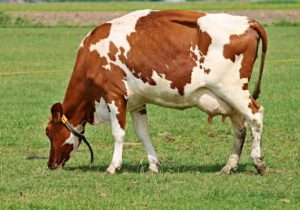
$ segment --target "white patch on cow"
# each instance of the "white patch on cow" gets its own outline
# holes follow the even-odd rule
[[[196,64],[196,66],[194,66],[192,70],[191,83],[186,85],[184,90],[185,94],[185,95],[189,95],[195,92],[200,87],[204,86],[204,82],[206,78],[208,75],[204,73],[203,69],[200,69],[200,60],[203,56],[199,49],[197,45],[196,44],[195,48],[191,47],[190,49],[191,57],[193,57],[192,54],[194,54],[196,58],[194,60]]]
[[[105,123],[109,123],[110,121],[110,114],[106,103],[103,97],[102,99],[101,97],[100,102],[97,102],[96,100],[95,104],[94,121],[93,123],[96,124]]]
[[[66,144],[68,144],[73,145],[73,149],[70,154],[71,157],[78,149],[79,144],[79,140],[78,137],[77,137],[72,133],[70,133],[70,135],[65,141],[62,145],[62,146]],[[79,125],[75,128],[79,133],[83,131],[83,126],[81,125]]]
[[[88,33],[82,40],[79,46],[79,48],[85,47],[84,46],[84,42],[87,37],[89,37],[92,31],[88,32]]]
[[[111,171],[109,171],[110,173],[113,172],[114,174],[114,170],[120,167],[121,167],[122,161],[122,153],[124,140],[125,132],[121,127],[117,118],[117,116],[119,113],[118,107],[116,106],[115,101],[112,101],[112,102],[108,104],[110,110],[111,124],[112,133],[115,140],[115,143],[113,157],[111,165],[108,169]]]
[[[121,127],[117,118],[117,116],[119,113],[118,108],[115,104],[115,101],[110,102],[112,103],[108,103],[109,108],[110,110],[110,114],[111,122],[113,126],[112,127],[112,133],[117,135],[118,136],[124,136],[125,132]]]
[[[219,82],[232,85],[234,83],[239,82],[239,85],[242,87],[244,83],[249,81],[246,79],[239,79],[239,72],[241,65],[243,55],[237,56],[235,62],[233,62],[229,59],[226,59],[223,54],[224,49],[224,45],[229,44],[230,42],[230,36],[235,35],[241,35],[245,33],[249,28],[249,18],[242,16],[234,16],[226,14],[208,14],[199,18],[197,21],[201,31],[208,33],[212,41],[208,49],[207,55],[205,56],[204,67],[211,70],[209,81],[206,81],[206,83],[211,83],[215,84]]]
[[[130,47],[129,43],[127,39],[132,33],[136,31],[135,29],[137,21],[142,17],[146,16],[153,10],[140,10],[142,11],[138,11],[132,12],[126,15],[108,22],[109,23],[111,24],[111,27],[109,35],[107,38],[101,40],[95,44],[92,44],[89,48],[91,52],[95,50],[98,52],[101,57],[105,57],[107,59],[108,63],[108,64],[113,63],[110,59],[108,55],[110,42],[114,43],[114,45],[118,48],[116,49],[124,48],[124,52],[125,58],[130,49]],[[110,66],[106,65],[104,68],[109,70]]]
[[[126,89],[126,95],[124,95],[125,100],[128,100],[128,97],[129,89],[127,81],[125,79],[121,80],[123,81]]]
[[[251,153],[251,157],[253,158],[255,164],[258,164],[257,160],[258,161],[262,156],[261,151],[261,135],[263,127],[262,121],[263,123],[264,108],[261,106],[257,113],[255,113],[255,120],[253,125],[250,124],[251,129],[252,133],[253,141]]]
[[[248,30],[250,25],[248,17],[244,16],[235,16],[228,14],[222,13],[218,13],[220,14],[206,14],[206,15],[199,18],[197,22],[200,27],[201,31],[206,32],[212,37],[212,43],[211,47],[212,49],[214,45],[221,45],[228,44],[230,41],[230,36],[233,35],[242,35],[244,32]]]

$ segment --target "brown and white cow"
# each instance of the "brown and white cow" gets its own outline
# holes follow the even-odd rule
[[[78,52],[76,64],[67,89],[63,103],[55,103],[51,109],[52,115],[45,131],[51,142],[51,147],[48,168],[55,168],[62,166],[77,149],[80,143],[80,139],[68,130],[61,118],[65,115],[78,132],[83,132],[86,123],[94,124],[109,123],[115,140],[112,162],[107,169],[108,173],[114,174],[121,166],[125,127],[126,113],[130,112],[138,136],[146,147],[149,163],[149,171],[158,172],[158,160],[157,155],[151,143],[148,128],[146,110],[146,104],[154,104],[170,108],[181,109],[196,107],[207,113],[210,121],[214,115],[230,116],[234,131],[234,145],[227,164],[223,167],[222,172],[227,173],[236,170],[238,164],[246,134],[245,124],[247,121],[252,131],[253,143],[251,156],[259,173],[264,174],[266,169],[261,151],[261,138],[263,123],[263,107],[254,100],[259,96],[261,79],[267,47],[267,38],[264,29],[255,21],[243,16],[234,16],[227,14],[211,14],[199,12],[177,11],[159,11],[144,10],[134,12],[96,27],[83,39]],[[249,92],[248,87],[254,63],[256,59],[260,39],[262,39],[262,56],[258,81],[253,96]]]

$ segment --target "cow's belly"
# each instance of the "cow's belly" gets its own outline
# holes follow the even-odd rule
[[[183,95],[184,96],[179,95],[177,90],[172,89],[168,88],[170,86],[162,86],[159,88],[152,88],[154,87],[142,88],[142,89],[135,87],[133,91],[129,91],[128,104],[128,111],[133,110],[145,104],[153,104],[165,107],[179,109],[184,109],[188,108],[197,107],[211,116],[220,115],[231,115],[233,112],[233,108],[227,103],[216,95],[210,90],[204,87],[201,87],[193,92]]]

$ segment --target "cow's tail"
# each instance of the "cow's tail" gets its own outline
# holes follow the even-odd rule
[[[260,89],[262,78],[263,71],[264,67],[265,60],[267,49],[267,45],[268,41],[267,39],[267,35],[264,29],[259,23],[255,21],[251,21],[251,28],[252,28],[257,32],[259,36],[262,41],[262,50],[260,66],[259,71],[259,76],[255,86],[255,88],[252,94],[252,96],[255,100],[256,99],[258,98],[260,93]]]

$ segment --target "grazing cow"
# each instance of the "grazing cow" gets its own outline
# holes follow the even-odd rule
[[[146,104],[153,104],[178,109],[196,107],[207,113],[209,121],[216,115],[229,116],[234,130],[234,142],[231,154],[226,165],[222,168],[222,172],[227,174],[237,169],[238,164],[246,134],[245,122],[251,127],[253,142],[251,156],[258,172],[263,175],[266,170],[261,151],[261,139],[264,108],[256,102],[260,91],[260,86],[267,46],[267,38],[264,29],[255,21],[243,16],[234,16],[227,14],[211,14],[199,12],[177,11],[159,11],[143,10],[134,12],[98,26],[85,37],[80,45],[75,66],[63,102],[52,105],[50,121],[45,131],[51,142],[51,147],[48,167],[53,169],[64,165],[69,158],[77,149],[81,141],[86,123],[94,124],[109,123],[115,140],[112,162],[107,169],[108,173],[114,174],[121,166],[125,127],[126,113],[130,112],[137,135],[145,146],[149,162],[149,171],[158,172],[158,160],[157,155],[151,143],[148,128],[146,109]],[[260,38],[262,42],[262,55],[258,80],[253,95],[249,93],[248,86],[257,55]]]

